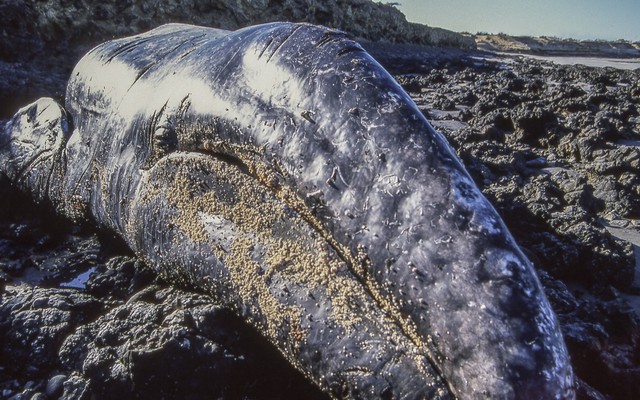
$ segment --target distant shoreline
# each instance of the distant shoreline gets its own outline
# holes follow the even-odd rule
[[[542,61],[548,61],[558,65],[583,65],[589,67],[603,68],[608,67],[624,70],[633,70],[640,69],[640,57],[612,57],[605,55],[588,55],[580,54],[576,55],[568,54],[541,54],[523,53],[505,52],[489,51],[483,50],[488,53],[508,57],[527,57]]]
[[[592,58],[629,59],[640,58],[640,42],[618,41],[604,41],[596,40],[582,41],[571,39],[564,39],[549,37],[510,36],[503,34],[475,34],[474,37],[478,50],[526,55],[564,57],[583,57]]]

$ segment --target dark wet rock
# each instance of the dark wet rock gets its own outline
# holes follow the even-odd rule
[[[579,305],[574,312],[579,315],[579,320],[567,322],[564,329],[566,342],[570,350],[577,355],[573,357],[574,369],[579,374],[594,387],[606,393],[611,393],[617,398],[633,398],[640,390],[640,354],[637,350],[638,341],[640,337],[638,333],[638,318],[620,298],[615,297],[605,302],[596,302],[588,299],[580,301]]]
[[[42,286],[73,285],[73,280],[80,274],[89,270],[103,260],[103,244],[95,233],[89,233],[55,216],[45,207],[39,207],[3,179],[0,179],[0,277],[15,284],[23,283]]]
[[[102,304],[92,296],[69,289],[46,289],[24,285],[9,287],[0,299],[0,337],[3,345],[0,351],[0,358],[8,373],[25,377],[39,377],[58,366],[57,348],[76,326],[92,319],[102,310]]]
[[[229,311],[216,306],[216,301],[206,296],[169,287],[157,279],[150,269],[131,257],[117,256],[98,268],[87,284],[87,293],[72,289],[38,288],[25,285],[11,288],[0,297],[0,339],[3,345],[0,355],[0,390],[6,391],[6,397],[30,398],[39,392],[48,398],[74,398],[79,399],[124,397],[163,398],[246,398],[257,399],[300,398],[324,398],[322,394],[289,366],[287,362],[260,337]]]
[[[139,260],[135,258],[124,256],[117,256],[110,259],[103,265],[98,266],[87,282],[86,287],[86,291],[97,297],[103,298],[109,296],[124,300],[128,299],[137,292],[152,284],[158,283],[157,275],[147,266]]]
[[[505,108],[497,108],[487,113],[474,118],[470,123],[479,130],[496,129],[503,132],[513,132],[515,129],[509,110]]]
[[[63,392],[60,398],[67,399],[76,399],[81,400],[90,399],[94,398],[89,388],[89,380],[83,377],[77,372],[73,372],[63,383]]]
[[[72,65],[68,60],[61,65],[56,62],[50,64],[41,59],[10,62],[0,55],[0,102],[0,119],[8,118],[14,114],[18,109],[40,97],[51,97],[61,101],[64,96],[66,82],[71,71]]]
[[[65,369],[79,372],[72,383],[64,384],[76,390],[87,391],[100,398],[121,396],[127,398],[137,393],[145,397],[194,398],[324,398],[295,372],[277,355],[254,333],[247,335],[247,328],[228,311],[216,306],[214,301],[206,296],[157,285],[144,289],[93,322],[80,327],[68,337],[60,348],[60,360]],[[86,384],[78,385],[78,377],[84,378]]]
[[[593,186],[589,184],[586,175],[577,173],[570,173],[566,170],[560,170],[549,177],[555,183],[560,191],[566,204],[574,204],[585,210],[589,215],[594,215],[606,209],[606,203],[595,195]]]
[[[442,95],[437,97],[433,103],[434,108],[447,111],[455,110],[456,108],[456,104],[454,100],[447,97],[447,96]]]
[[[556,123],[556,118],[554,114],[546,109],[545,104],[529,102],[520,104],[511,110],[511,120],[515,130],[515,134],[513,139],[519,143],[532,144],[530,145],[538,144],[543,145],[543,141],[548,138],[547,132],[551,130],[552,126]]]
[[[633,398],[635,393],[640,393],[640,352],[638,345],[640,333],[638,316],[620,296],[618,291],[610,287],[599,291],[596,296],[581,289],[570,291],[563,282],[552,278],[547,274],[541,271],[541,278],[545,287],[545,291],[561,321],[564,336],[572,356],[572,361],[577,375],[581,378],[579,384],[579,398],[588,399],[606,398],[601,393],[606,393],[609,398],[624,399]]]
[[[559,277],[591,284],[607,282],[621,286],[627,286],[632,280],[634,272],[633,252],[630,245],[612,237],[593,215],[578,204],[582,203],[592,210],[598,207],[597,200],[592,197],[588,188],[565,193],[547,174],[535,175],[528,179],[514,178],[508,181],[500,181],[486,187],[485,192],[491,197],[520,244],[530,252],[539,268],[543,268]]]
[[[67,376],[60,374],[62,375],[56,375],[50,378],[47,382],[45,389],[45,395],[50,398],[60,398],[64,391],[64,384],[67,379]]]
[[[515,106],[519,103],[518,97],[511,92],[505,89],[496,89],[489,91],[483,96],[479,96],[479,98],[472,108],[472,112],[477,115],[486,113],[499,108],[511,108]]]

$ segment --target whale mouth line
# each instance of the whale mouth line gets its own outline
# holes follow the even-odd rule
[[[37,164],[44,162],[49,159],[53,157],[55,153],[55,149],[43,149],[34,154],[24,165],[16,174],[16,181],[20,182],[24,181],[32,170],[36,168]]]
[[[406,338],[425,353],[426,359],[435,372],[440,376],[451,394],[456,393],[437,361],[435,346],[429,338],[425,339],[418,333],[416,328],[408,319],[402,315],[399,307],[390,296],[385,297],[379,289],[378,284],[368,272],[367,263],[371,262],[366,254],[359,254],[354,257],[347,246],[339,242],[330,231],[321,224],[294,189],[284,183],[284,171],[276,165],[269,165],[258,158],[259,152],[254,149],[236,149],[233,144],[226,143],[222,146],[214,149],[210,147],[206,149],[189,150],[190,153],[198,154],[210,157],[229,165],[236,167],[239,171],[258,183],[276,196],[282,203],[296,211],[304,220],[309,227],[317,232],[331,247],[345,264],[350,272],[380,309],[387,313]]]

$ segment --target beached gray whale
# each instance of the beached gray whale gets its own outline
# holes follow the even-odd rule
[[[232,32],[177,24],[166,25],[141,35],[108,42],[90,51],[77,65],[68,84],[65,108],[46,98],[20,110],[4,127],[0,141],[0,168],[18,185],[73,219],[90,219],[120,235],[138,255],[167,278],[203,289],[237,312],[266,336],[294,366],[335,398],[445,398],[556,399],[573,397],[573,377],[565,345],[556,320],[530,262],[522,254],[498,215],[476,187],[442,136],[435,132],[405,92],[360,46],[337,31],[305,24],[273,23]]]

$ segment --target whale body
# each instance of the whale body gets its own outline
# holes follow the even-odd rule
[[[370,55],[341,32],[308,24],[272,23],[232,32],[179,24],[165,25],[143,34],[107,42],[91,50],[75,67],[68,84],[64,108],[46,97],[22,109],[5,125],[0,138],[0,169],[22,188],[74,220],[89,219],[121,236],[136,254],[168,279],[205,290],[257,328],[297,368],[334,398],[573,399],[573,373],[559,325],[532,266],[520,250],[497,213],[480,192],[444,138],[434,130],[408,95]]]

